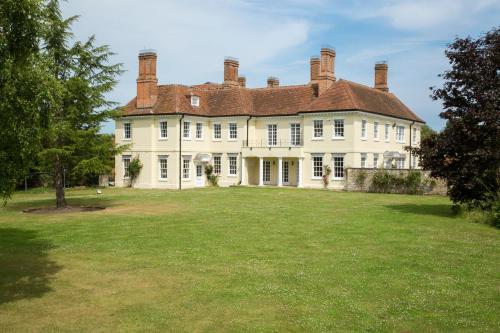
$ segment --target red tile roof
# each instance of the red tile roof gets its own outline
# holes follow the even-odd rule
[[[356,110],[424,123],[425,122],[403,104],[394,94],[380,91],[370,87],[344,80],[338,80],[321,95],[316,98],[314,88],[310,85],[283,86],[271,88],[245,88],[238,86],[226,86],[214,83],[207,83],[193,86],[173,85],[160,85],[158,101],[153,108],[141,109],[136,108],[135,98],[126,105],[123,111],[123,116],[130,116],[154,114],[186,114],[212,117],[221,116],[237,116],[241,115],[256,116],[269,116],[292,115],[309,112],[328,112]],[[191,95],[200,96],[200,107],[191,106]]]

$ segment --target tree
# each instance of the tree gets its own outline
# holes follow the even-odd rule
[[[45,56],[48,62],[50,72],[56,84],[53,90],[54,99],[48,111],[47,128],[42,139],[43,148],[39,155],[43,167],[53,175],[56,197],[56,204],[58,208],[66,207],[64,176],[65,172],[72,173],[105,173],[109,168],[107,164],[110,154],[114,155],[125,148],[109,144],[109,141],[102,140],[98,133],[100,129],[101,123],[117,114],[111,107],[116,104],[108,101],[105,96],[117,83],[116,78],[122,72],[120,64],[109,64],[109,60],[112,55],[108,46],[95,46],[95,39],[92,35],[86,42],[71,42],[73,35],[70,28],[77,17],[63,19],[60,10],[58,0],[50,0],[47,4],[47,31],[44,49]]]
[[[423,140],[431,136],[431,135],[436,133],[436,131],[427,125],[424,124],[421,128],[421,140]]]
[[[446,179],[448,186],[448,194],[455,203],[485,209],[490,209],[499,202],[500,167],[500,28],[495,28],[478,38],[457,38],[445,51],[452,68],[440,75],[445,81],[442,88],[432,88],[432,99],[442,101],[444,110],[439,116],[447,121],[446,127],[439,133],[433,134],[421,141],[421,147],[415,151],[419,156],[423,168],[431,171],[431,176]]]
[[[40,139],[42,131],[46,125],[48,113],[48,108],[52,101],[51,91],[54,86],[54,81],[47,71],[47,63],[43,56],[41,49],[46,29],[43,23],[46,13],[44,4],[42,0],[1,0],[0,5],[0,172],[0,197],[4,200],[9,198],[16,185],[18,180],[23,178],[40,146]]]

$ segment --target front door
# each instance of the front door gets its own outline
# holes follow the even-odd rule
[[[197,164],[196,167],[196,186],[198,187],[202,187],[205,185],[203,171],[203,165],[201,164]]]
[[[282,169],[283,175],[283,184],[285,185],[289,185],[289,163],[288,161],[284,161],[283,164],[283,171]]]
[[[264,166],[263,175],[263,180],[264,184],[270,184],[271,178],[271,161],[267,160],[265,160],[264,163],[263,168]]]

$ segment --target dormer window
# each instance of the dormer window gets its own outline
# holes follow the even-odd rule
[[[199,96],[193,95],[191,97],[191,105],[196,107],[200,107],[199,106],[200,99]]]

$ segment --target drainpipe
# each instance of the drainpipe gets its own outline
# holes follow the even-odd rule
[[[414,121],[410,124],[409,129],[409,141],[410,145],[409,156],[409,168],[411,171],[412,167],[412,149],[411,151],[412,145],[412,127],[415,123],[415,121]]]
[[[247,119],[246,134],[246,138],[247,146],[248,148],[249,142],[248,143],[249,138],[249,122],[252,118],[252,116],[249,116]]]
[[[183,125],[182,127],[182,122],[184,118],[184,114],[183,113],[179,119],[179,190],[183,189],[182,188],[182,139],[183,135],[182,131]]]

